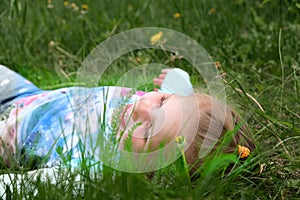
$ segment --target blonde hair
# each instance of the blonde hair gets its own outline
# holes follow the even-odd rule
[[[189,147],[185,153],[187,162],[192,165],[194,169],[198,167],[201,163],[200,159],[201,150],[210,148],[212,150],[209,152],[216,150],[220,143],[220,138],[230,131],[236,130],[236,133],[232,134],[229,144],[221,148],[223,153],[232,153],[237,152],[239,145],[243,146],[251,151],[255,148],[252,139],[250,132],[246,124],[242,121],[240,116],[232,109],[229,106],[222,103],[210,96],[205,94],[196,94],[200,111],[200,117],[197,134]],[[209,141],[210,147],[205,143],[204,144],[204,140]]]

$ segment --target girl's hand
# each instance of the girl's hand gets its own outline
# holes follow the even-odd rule
[[[153,79],[154,84],[160,86],[161,86],[166,76],[166,74],[172,69],[164,69],[160,72],[162,73],[157,77]],[[157,91],[158,89],[156,88],[153,90]]]

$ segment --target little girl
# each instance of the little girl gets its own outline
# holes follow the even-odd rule
[[[96,158],[103,154],[93,151],[99,144],[95,142],[100,134],[103,141],[113,141],[118,144],[118,149],[125,152],[142,153],[156,152],[165,147],[167,154],[174,151],[174,142],[179,136],[183,136],[185,143],[185,150],[187,162],[192,165],[200,158],[204,157],[217,146],[219,138],[229,131],[239,127],[231,142],[224,151],[230,153],[238,152],[241,157],[246,157],[254,146],[245,127],[239,123],[239,116],[227,106],[204,94],[194,94],[194,92],[187,73],[179,69],[163,70],[161,75],[154,79],[154,83],[161,86],[160,90],[147,93],[127,88],[110,86],[106,87],[86,88],[78,87],[64,88],[52,91],[41,90],[23,77],[4,66],[0,66],[0,113],[2,117],[0,124],[0,137],[1,142],[0,155],[6,166],[22,165],[29,167],[49,167],[68,162],[72,165],[76,166],[83,156]]]

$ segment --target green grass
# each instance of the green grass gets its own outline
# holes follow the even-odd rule
[[[91,179],[82,171],[82,176],[85,181],[84,194],[71,192],[75,182],[71,180],[68,185],[43,183],[37,181],[33,183],[39,191],[38,198],[44,199],[79,198],[83,195],[86,199],[99,197],[113,199],[169,199],[178,198],[203,199],[292,199],[300,196],[300,105],[300,4],[295,0],[264,0],[258,1],[234,0],[230,1],[218,0],[193,0],[153,1],[155,0],[135,1],[100,0],[71,1],[79,6],[78,12],[64,6],[63,1],[52,1],[53,8],[47,8],[47,1],[11,0],[1,2],[0,13],[0,63],[8,66],[34,82],[38,86],[45,89],[54,89],[63,86],[71,86],[76,79],[76,72],[81,63],[91,50],[108,37],[129,29],[148,26],[169,28],[183,33],[198,41],[207,51],[215,61],[219,61],[222,65],[220,71],[226,73],[228,101],[246,117],[254,135],[257,148],[250,158],[244,162],[238,162],[230,173],[224,173],[223,169],[232,161],[232,157],[216,156],[200,168],[200,177],[188,183],[179,160],[172,166],[162,169],[154,174],[131,174],[115,171],[108,168],[103,169],[103,178]],[[101,85],[114,85],[123,73],[135,66],[154,62],[163,63],[169,60],[162,52],[144,50],[125,55],[115,62],[105,73]],[[10,193],[13,198],[32,198],[33,192]],[[181,67],[189,70],[186,63],[181,60],[167,64],[172,67]],[[195,72],[189,71],[195,84],[204,84]],[[264,109],[263,113],[245,93],[252,95]],[[88,12],[84,15],[80,14],[80,7],[82,3],[89,5]],[[177,11],[181,16],[177,19],[172,17]],[[234,88],[241,89],[244,93],[236,92]],[[51,41],[56,42],[54,46],[48,45]],[[9,169],[3,169],[1,173],[9,172]]]

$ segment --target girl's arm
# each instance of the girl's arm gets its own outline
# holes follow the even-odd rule
[[[188,73],[178,68],[173,68],[175,69],[163,69],[161,73],[158,77],[153,79],[154,84],[158,85],[161,87],[158,91],[163,93],[176,94],[183,96],[188,96],[194,94],[194,92]]]

